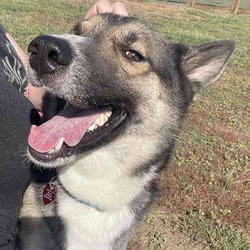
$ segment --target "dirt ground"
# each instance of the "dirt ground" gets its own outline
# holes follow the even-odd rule
[[[174,2],[167,2],[167,3],[162,1],[144,0],[134,0],[130,1],[120,0],[124,3],[128,5],[128,11],[129,9],[131,14],[132,13],[138,11],[143,14],[150,12],[150,11],[160,13],[158,14],[163,14],[169,13],[173,14],[174,12],[177,16],[179,13],[175,11],[181,8],[188,8],[187,4],[183,3],[178,3],[178,1]],[[196,4],[195,7],[196,9],[207,10],[211,10],[211,8],[215,10],[218,10],[227,13],[232,13],[232,8],[215,6],[202,4]],[[238,10],[238,14],[250,14],[250,9],[243,9],[239,8]]]
[[[155,217],[155,224],[151,225],[147,219],[137,231],[129,245],[128,250],[145,250],[149,249],[156,250],[199,250],[203,250],[207,249],[203,246],[190,240],[187,236],[183,235],[178,229],[178,225],[175,223],[178,219],[173,217],[173,215],[169,215],[169,219],[166,219],[165,211],[161,211],[164,215],[164,219],[162,219],[157,216],[157,220]],[[164,207],[158,207],[155,205],[155,209],[164,209]],[[149,214],[149,219],[151,216]]]

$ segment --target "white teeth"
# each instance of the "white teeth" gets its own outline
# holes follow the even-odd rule
[[[91,125],[88,129],[88,131],[92,131],[98,127],[96,126],[98,125],[95,124]]]
[[[104,114],[105,116],[109,118],[112,114],[112,110],[108,110],[110,111],[106,111]]]
[[[103,114],[101,114],[97,120],[95,122],[96,125],[101,126],[106,122],[107,122],[108,118],[108,117]]]
[[[64,138],[61,138],[56,146],[53,148],[48,152],[49,154],[57,152],[61,149],[64,141]]]
[[[93,124],[89,127],[87,131],[92,131],[97,128],[104,125],[108,120],[111,115],[112,115],[112,111],[110,110],[108,111],[107,111],[101,114],[97,119],[94,124]]]

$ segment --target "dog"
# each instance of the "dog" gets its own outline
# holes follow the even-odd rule
[[[38,168],[33,169],[33,180],[25,195],[18,230],[18,249],[35,249],[48,250],[52,249],[83,250],[120,250],[125,249],[135,230],[149,211],[157,189],[155,182],[159,174],[168,164],[183,121],[194,98],[221,75],[235,46],[234,41],[226,40],[215,41],[197,46],[175,43],[166,40],[137,18],[108,14],[101,14],[80,22],[74,28],[71,34],[38,36],[29,44],[30,60],[29,79],[36,86],[42,86],[49,92],[49,99],[45,102],[48,112],[44,114],[49,120],[39,126],[33,125],[29,137],[28,157]]]

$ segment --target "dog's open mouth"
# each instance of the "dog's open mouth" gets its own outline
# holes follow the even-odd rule
[[[28,140],[29,146],[29,151],[32,157],[34,157],[37,161],[46,163],[57,160],[59,158],[67,158],[76,153],[78,148],[82,146],[88,145],[100,139],[112,131],[124,120],[127,114],[124,109],[115,107],[107,106],[85,111],[76,108],[69,104],[66,104],[64,109],[50,120],[39,126],[32,126]]]

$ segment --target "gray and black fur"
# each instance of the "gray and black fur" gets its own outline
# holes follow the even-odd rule
[[[29,150],[29,157],[36,164],[46,169],[57,168],[57,180],[52,180],[57,186],[57,199],[47,207],[43,205],[41,195],[44,184],[34,180],[26,194],[19,231],[20,239],[20,249],[61,249],[103,249],[121,250],[125,248],[135,229],[148,212],[156,192],[155,181],[161,169],[167,166],[184,118],[195,95],[215,81],[221,75],[234,48],[234,42],[227,40],[213,42],[194,47],[167,41],[136,18],[107,14],[95,16],[88,20],[80,22],[76,25],[71,35],[40,36],[30,44],[31,60],[30,79],[36,86],[43,86],[53,95],[82,110],[90,110],[98,107],[111,106],[120,112],[111,128],[104,132],[85,140],[74,149],[74,153],[68,157],[57,157],[47,161],[41,156]],[[47,223],[46,216],[58,222]],[[78,202],[85,200],[86,204]]]

